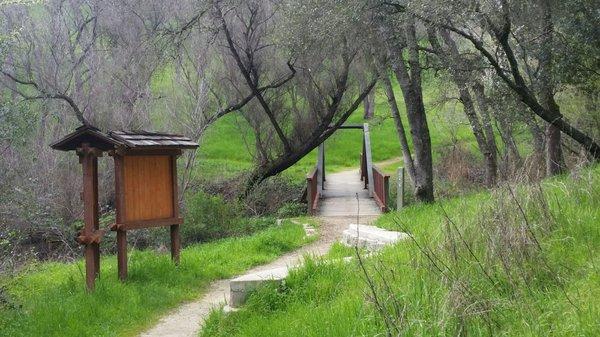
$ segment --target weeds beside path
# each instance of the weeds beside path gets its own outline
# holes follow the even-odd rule
[[[154,337],[175,336],[179,337],[190,336],[197,336],[205,319],[207,318],[212,309],[217,308],[225,304],[229,294],[229,283],[230,279],[223,279],[212,283],[209,287],[208,291],[198,300],[185,304],[171,313],[163,317],[156,326],[141,335],[143,337]],[[298,266],[302,261],[304,256],[320,256],[326,254],[333,243],[337,241],[341,236],[341,234],[350,222],[355,222],[355,217],[341,217],[337,218],[320,218],[319,236],[316,241],[297,250],[286,254],[274,261],[267,264],[256,267],[247,271],[246,274],[254,273],[275,268],[289,266]]]
[[[112,256],[103,257],[101,275],[97,283],[95,292],[90,294],[85,291],[83,261],[72,263],[38,263],[18,274],[0,279],[0,336],[59,336],[63,337],[133,335],[152,325],[160,315],[184,302],[196,298],[208,288],[213,280],[224,279],[240,273],[251,267],[269,262],[285,253],[300,247],[308,242],[301,225],[285,222],[282,226],[271,228],[247,237],[225,239],[210,243],[189,246],[182,251],[180,266],[173,265],[168,254],[151,251],[130,251],[129,276],[126,282],[119,282],[116,275],[116,258]]]

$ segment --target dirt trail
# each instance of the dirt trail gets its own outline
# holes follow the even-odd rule
[[[142,337],[196,337],[204,321],[213,308],[217,308],[225,304],[229,295],[229,279],[214,281],[199,300],[185,304],[164,316],[153,328],[141,334]],[[244,274],[254,273],[279,267],[299,265],[305,255],[320,256],[326,253],[334,242],[340,238],[343,231],[351,223],[357,222],[354,217],[329,217],[321,220],[318,240],[293,252],[284,255],[270,263],[256,267],[245,272]],[[362,223],[370,222],[374,217],[361,219]]]
[[[196,301],[184,304],[166,315],[152,328],[139,336],[143,337],[195,337],[212,309],[225,305],[229,296],[229,283],[231,279],[214,281],[201,298]],[[246,271],[244,275],[286,266],[290,267],[300,265],[305,255],[320,256],[326,254],[332,244],[340,239],[344,230],[352,223],[356,223],[355,208],[347,205],[344,212],[327,212],[334,216],[324,214],[319,217],[320,224],[319,233],[319,238],[314,242],[297,250],[284,255],[272,262]],[[354,201],[356,190],[361,184],[352,181],[359,178],[356,170],[331,173],[327,177],[329,182],[327,188],[331,188],[331,192],[337,191],[329,198],[343,198],[348,197],[350,201]],[[370,213],[360,217],[360,223],[365,224],[369,223],[376,219],[379,213],[376,209]],[[350,180],[355,189],[349,189],[333,185],[342,184],[348,184]],[[351,194],[347,196],[338,193],[342,190]]]

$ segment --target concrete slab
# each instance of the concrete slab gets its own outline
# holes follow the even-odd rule
[[[392,244],[401,240],[408,238],[407,234],[402,232],[390,231],[373,226],[354,224],[350,224],[348,228],[342,233],[342,243],[348,246],[357,246],[360,248],[364,248],[370,251],[379,250],[387,245]]]
[[[289,268],[285,266],[262,271],[241,276],[230,281],[230,299],[228,305],[233,308],[236,308],[240,306],[244,303],[251,292],[255,290],[260,286],[264,284],[271,283],[279,284],[289,275]]]

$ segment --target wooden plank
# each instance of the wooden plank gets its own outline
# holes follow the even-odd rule
[[[118,223],[113,224],[111,227],[112,230],[129,230],[146,228],[159,227],[170,226],[176,224],[183,224],[184,219],[180,217],[175,218],[154,219],[146,220],[140,220]]]
[[[100,234],[100,240],[103,233],[99,231],[99,217],[98,186],[98,162],[97,158],[94,158],[93,169],[94,171],[93,176],[94,180],[93,184],[94,190],[93,194],[95,199],[93,205],[94,203],[94,234]],[[93,244],[95,264],[95,278],[99,277],[100,273],[100,242],[98,241]]]
[[[123,183],[124,193],[125,218],[121,223],[127,223],[140,220],[147,220],[171,218],[174,217],[175,208],[173,204],[174,196],[174,188],[173,173],[172,156],[165,155],[161,156],[154,155],[148,156],[143,155],[135,156],[129,156],[127,155],[123,157],[124,161],[124,179]]]
[[[179,206],[178,190],[177,167],[177,156],[174,155],[170,156],[171,166],[171,170],[172,192],[172,199],[173,217],[178,218],[180,213]]]
[[[317,161],[317,183],[318,193],[321,194],[323,189],[323,185],[324,177],[323,175],[324,171],[324,144],[322,143],[318,146]]]
[[[310,215],[314,214],[317,206],[318,198],[318,193],[316,183],[318,169],[316,167],[310,171],[306,178],[307,184],[307,204],[308,210],[307,210]]]
[[[385,208],[383,200],[382,201],[376,193],[373,194],[373,199],[374,199],[377,205],[383,213],[384,211],[385,213]]]
[[[160,156],[166,156],[164,155],[170,156],[175,155],[173,156],[178,156],[182,154],[182,149],[156,148],[144,148],[138,149],[135,148],[131,149],[119,149],[115,151],[122,156],[153,156],[151,155]]]
[[[95,251],[93,245],[87,244],[89,245],[85,245],[84,252],[85,261],[86,277],[86,289],[89,291],[93,291],[95,288],[95,281],[96,269],[95,264],[96,260],[95,255]]]
[[[389,198],[389,180],[390,176],[388,175],[384,175],[383,178],[383,197],[384,201],[383,203],[384,205],[384,209],[381,210],[384,212],[388,212],[389,208],[388,206]]]
[[[310,215],[314,214],[313,213],[313,206],[314,202],[313,197],[313,190],[312,192],[313,186],[312,181],[312,177],[307,177],[307,213]]]
[[[115,191],[116,219],[115,219],[117,223],[122,223],[125,219],[124,195],[123,176],[123,157],[117,153],[113,153],[114,164],[115,170]]]

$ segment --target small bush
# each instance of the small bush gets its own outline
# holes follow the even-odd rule
[[[235,232],[234,228],[238,227],[241,220],[241,208],[239,204],[232,201],[227,202],[220,196],[215,196],[209,195],[203,192],[198,192],[187,200],[185,221],[181,233],[183,242],[188,243],[206,241],[231,236],[232,232]]]
[[[277,210],[277,217],[282,218],[289,218],[302,216],[306,214],[306,205],[298,202],[288,202],[284,204]]]
[[[253,189],[249,195],[245,198],[244,203],[247,215],[260,215],[277,214],[278,210],[288,203],[295,203],[300,196],[304,185],[282,176],[275,176],[264,181]]]

